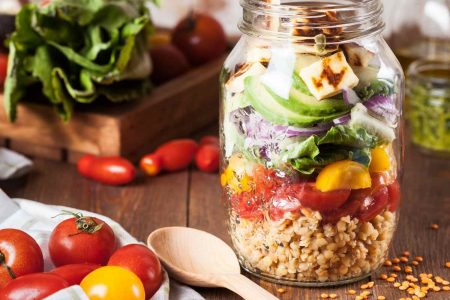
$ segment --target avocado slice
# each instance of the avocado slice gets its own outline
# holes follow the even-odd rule
[[[252,107],[265,118],[273,123],[281,125],[290,125],[304,127],[311,126],[318,123],[330,121],[348,112],[345,111],[330,113],[325,113],[319,116],[310,115],[306,113],[307,109],[304,109],[303,111],[292,109],[288,106],[282,105],[283,101],[288,102],[289,100],[284,99],[271,93],[261,82],[260,76],[253,76],[245,78],[245,96]]]
[[[348,113],[350,111],[351,107],[344,102],[341,96],[336,96],[328,99],[318,100],[311,95],[306,85],[300,77],[297,74],[293,74],[293,85],[288,99],[282,98],[266,87],[278,103],[290,110],[295,111],[308,116],[322,116],[342,112]]]

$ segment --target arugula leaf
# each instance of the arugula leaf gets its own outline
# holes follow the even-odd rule
[[[371,98],[376,95],[388,96],[393,94],[394,93],[394,89],[393,84],[391,81],[382,79],[376,79],[370,83],[368,86],[356,90],[356,92],[360,98],[364,101],[365,101]]]

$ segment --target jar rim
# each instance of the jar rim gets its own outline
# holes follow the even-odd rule
[[[240,0],[240,3],[243,8],[244,12],[243,20],[239,25],[240,30],[245,34],[262,37],[270,39],[293,40],[297,42],[315,44],[315,36],[308,35],[294,34],[297,32],[301,32],[307,29],[311,32],[319,33],[322,32],[327,36],[327,44],[342,44],[368,36],[378,34],[382,32],[385,25],[382,18],[383,6],[380,0],[328,0],[324,2],[320,1],[302,0]],[[277,29],[273,26],[265,27],[252,22],[260,17],[281,24]]]
[[[422,59],[413,62],[408,68],[407,72],[408,80],[412,83],[409,85],[413,85],[418,82],[426,83],[433,87],[430,91],[430,95],[442,96],[443,90],[450,91],[449,87],[449,83],[450,79],[444,77],[433,75],[428,72],[439,71],[446,72],[446,74],[450,74],[450,61],[441,61]]]
[[[339,10],[348,9],[356,9],[370,5],[378,4],[381,2],[378,0],[332,0],[322,1],[300,0],[287,0],[287,2],[282,3],[280,2],[285,0],[271,0],[274,1],[278,1],[279,3],[268,0],[241,0],[241,5],[248,5],[252,6],[257,5],[263,5],[265,9],[273,10],[271,11],[276,12],[293,12],[298,13],[299,9],[304,8],[327,9]],[[295,4],[287,4],[291,2]]]

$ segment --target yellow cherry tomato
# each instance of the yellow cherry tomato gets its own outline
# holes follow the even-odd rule
[[[325,167],[319,174],[316,180],[316,188],[323,192],[327,192],[336,190],[351,189],[363,189],[371,187],[371,177],[368,169],[363,165],[350,160],[345,160],[333,163]]]
[[[91,300],[121,300],[125,299],[130,300],[145,300],[145,291],[142,283],[138,276],[132,272],[121,267],[113,266],[104,266],[88,274],[82,281],[80,285],[89,298]]]
[[[384,172],[390,170],[391,166],[390,158],[388,152],[388,150],[385,145],[384,145],[374,148],[371,152],[372,159],[369,167],[369,171],[372,172]]]

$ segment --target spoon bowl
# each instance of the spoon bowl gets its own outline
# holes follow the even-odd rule
[[[164,266],[172,277],[179,281],[193,286],[206,287],[225,287],[237,293],[246,299],[278,299],[246,277],[240,274],[240,268],[238,260],[234,252],[225,242],[211,234],[200,230],[184,227],[167,227],[156,230],[150,234],[147,241],[148,247],[156,253]]]
[[[175,279],[182,281],[190,285],[205,287],[218,287],[208,281],[211,274],[240,274],[240,268],[238,260],[232,249],[224,242],[220,239],[209,233],[195,229],[183,227],[169,227],[159,229],[151,233],[148,239],[148,245],[159,257],[161,261]]]

